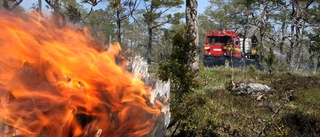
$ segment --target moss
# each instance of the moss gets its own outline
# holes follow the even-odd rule
[[[281,119],[281,124],[285,126],[287,129],[286,137],[287,136],[294,136],[299,137],[303,136],[308,137],[315,137],[320,135],[320,119],[314,115],[307,114],[304,112],[299,111],[295,112],[290,112],[284,115],[283,116]]]
[[[186,114],[181,124],[184,125],[177,129],[181,132],[176,136],[257,136],[259,131],[261,131],[266,124],[266,130],[261,134],[264,136],[319,136],[320,105],[320,90],[319,86],[320,80],[318,75],[310,75],[298,73],[276,72],[269,74],[265,72],[257,71],[253,72],[248,69],[235,69],[220,67],[215,68],[201,68],[199,80],[205,81],[201,87],[194,89],[197,91],[186,95],[186,98],[189,102]],[[234,95],[225,88],[225,84],[232,79],[235,83],[244,82],[256,82],[265,84],[277,90],[276,92],[264,99],[258,100],[245,96]],[[286,90],[293,90],[293,95],[288,103],[272,118],[286,94]],[[305,132],[298,131],[304,126],[307,126],[307,129],[301,130]]]

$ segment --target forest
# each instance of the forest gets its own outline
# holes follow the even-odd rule
[[[107,51],[114,42],[119,42],[122,53],[128,59],[133,55],[138,55],[144,58],[148,65],[150,76],[171,82],[170,101],[171,118],[164,135],[173,137],[182,136],[320,136],[320,128],[319,105],[320,68],[320,0],[207,0],[210,4],[205,7],[198,7],[199,0],[65,0],[34,0],[30,9],[25,9],[22,3],[28,0],[0,0],[0,11],[22,18],[31,14],[36,16],[39,22],[48,20],[53,22],[58,29],[71,24],[81,31],[88,30],[97,45],[104,45],[98,49]],[[223,66],[217,67],[204,67],[202,63],[205,34],[211,30],[233,30],[246,37],[256,36],[258,40],[257,53],[261,55],[260,62],[263,68],[259,69],[252,66],[248,66],[241,68],[232,68]],[[247,89],[242,93],[241,85],[247,86],[251,84],[261,84],[268,87],[268,90],[252,92]],[[199,8],[205,8],[203,13],[198,13]]]
[[[259,40],[259,54],[267,58],[270,50],[277,56],[272,66],[278,69],[302,70],[318,72],[319,48],[319,1],[315,0],[294,1],[286,0],[256,1],[211,0],[203,13],[197,15],[197,20],[198,36],[197,43],[200,48],[203,44],[205,34],[210,30],[234,30],[249,37],[253,35],[257,36]],[[151,62],[158,63],[168,57],[171,51],[169,50],[172,45],[170,41],[174,33],[180,31],[185,25],[184,10],[180,10],[184,5],[184,1],[162,2],[163,1],[117,0],[104,1],[88,0],[83,1],[67,0],[47,0],[43,1],[34,1],[32,8],[40,13],[44,11],[50,11],[48,16],[61,16],[60,22],[68,21],[80,26],[84,26],[89,27],[93,36],[98,40],[107,44],[116,41],[120,42],[124,51],[129,49],[137,52],[146,58],[150,64]],[[8,0],[3,0],[6,4],[2,4],[2,10],[7,10],[22,14],[33,9],[24,9],[19,5],[23,0],[12,1]]]

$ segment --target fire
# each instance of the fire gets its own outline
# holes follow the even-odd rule
[[[1,102],[0,109],[0,122],[10,126],[10,129],[16,129],[12,134],[16,134],[20,136],[47,136],[51,137],[80,136],[143,136],[149,133],[153,126],[156,119],[160,114],[160,105],[156,103],[153,104],[148,102],[151,88],[145,85],[141,80],[133,78],[133,75],[125,70],[124,67],[116,64],[115,59],[118,54],[120,46],[116,43],[106,52],[98,51],[91,47],[99,47],[92,42],[92,38],[84,31],[77,30],[73,27],[68,27],[58,28],[48,22],[35,20],[31,17],[24,19],[5,14],[0,14],[0,98]]]

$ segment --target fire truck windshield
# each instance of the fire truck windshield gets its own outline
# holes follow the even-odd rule
[[[214,43],[218,42],[222,43],[226,43],[232,38],[228,36],[208,36],[206,40],[206,43]]]

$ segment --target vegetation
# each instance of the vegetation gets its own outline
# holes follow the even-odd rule
[[[319,136],[320,132],[319,104],[320,94],[319,84],[320,50],[319,25],[320,13],[319,9],[320,5],[319,0],[271,0],[267,1],[249,0],[211,0],[205,12],[197,16],[196,0],[187,0],[187,19],[185,24],[179,21],[183,14],[173,10],[182,6],[183,1],[135,0],[109,0],[105,2],[93,0],[85,0],[81,2],[73,0],[45,0],[48,7],[53,10],[53,15],[57,24],[63,25],[67,20],[81,27],[87,26],[95,38],[106,45],[114,41],[120,41],[123,50],[132,50],[137,53],[146,56],[149,63],[153,60],[151,67],[154,74],[156,69],[160,78],[173,81],[171,103],[173,119],[168,131],[173,136],[301,136]],[[258,70],[252,66],[240,69],[236,69],[220,67],[214,68],[200,68],[198,76],[192,64],[202,61],[197,61],[198,45],[201,45],[205,32],[214,29],[226,29],[235,30],[247,37],[255,35],[259,40],[258,47],[264,64],[276,70],[270,73]],[[273,90],[272,94],[265,95],[259,100],[247,95],[237,95],[232,92],[232,87],[242,82],[252,82],[264,84],[270,86]],[[24,10],[18,5],[24,0],[3,0],[1,9],[23,16]],[[33,7],[41,14],[41,1]],[[302,69],[309,72],[314,72],[314,76],[306,72],[302,73],[296,73]],[[89,4],[91,8],[85,8],[83,4]],[[93,9],[98,5],[102,7]]]
[[[188,115],[183,121],[177,132],[172,136],[320,136],[320,130],[319,125],[320,123],[319,111],[320,87],[320,79],[319,75],[312,75],[304,73],[282,72],[274,72],[270,74],[265,72],[257,71],[253,72],[248,69],[237,69],[218,67],[216,68],[201,68],[199,81],[201,85],[192,93],[186,94],[186,98],[189,103],[186,111]],[[244,82],[251,82],[260,83],[270,86],[274,91],[270,94],[266,94],[260,99],[247,95],[238,95],[228,88],[230,80],[237,84]],[[284,104],[283,102],[286,98],[290,100]],[[231,75],[232,70],[234,75],[233,80]],[[290,97],[288,91],[293,91]]]
[[[118,40],[124,50],[133,50],[138,53],[145,56],[149,63],[159,63],[160,58],[164,58],[161,51],[169,48],[173,43],[163,44],[168,42],[167,36],[166,29],[170,32],[180,26],[198,22],[195,29],[198,34],[195,40],[196,44],[201,47],[206,32],[210,30],[219,29],[228,29],[237,31],[248,38],[254,35],[258,38],[259,49],[258,53],[262,55],[260,60],[264,61],[271,47],[275,55],[275,61],[273,64],[275,68],[280,65],[292,70],[305,69],[303,70],[318,72],[319,63],[319,30],[319,0],[307,0],[303,1],[293,0],[272,0],[268,1],[246,0],[209,1],[210,5],[207,6],[204,13],[197,13],[197,6],[190,1],[186,1],[186,11],[193,14],[198,14],[196,18],[189,15],[186,18],[186,24],[180,21],[184,14],[177,10],[183,5],[183,1],[136,0],[109,0],[105,1],[87,0],[82,1],[68,0],[45,0],[44,4],[35,0],[33,8],[41,14],[42,6],[46,6],[53,11],[55,17],[59,15],[61,19],[57,18],[54,20],[63,24],[64,20],[77,24],[80,27],[88,26],[94,35],[102,42],[107,44]],[[16,13],[15,9],[22,8],[19,5],[23,0],[14,1],[4,0],[1,8],[8,11],[12,11]],[[188,5],[192,5],[194,9],[188,8]]]
[[[189,54],[196,51],[197,51],[197,46],[189,44],[195,39],[184,33],[181,32],[176,34],[173,38],[173,52],[168,60],[168,61],[161,63],[159,69],[159,78],[163,80],[168,81],[168,80],[172,81],[171,87],[171,91],[170,110],[173,112],[172,115],[171,123],[169,124],[169,128],[177,124],[179,125],[182,124],[182,128],[187,121],[185,121],[189,116],[192,112],[189,107],[193,102],[189,101],[188,95],[193,93],[196,86],[197,88],[197,84],[195,81],[195,72],[190,64],[192,64],[195,60],[194,61],[195,54]]]
[[[144,13],[143,12],[144,21],[147,25],[148,37],[149,37],[148,42],[146,58],[146,59],[149,65],[151,62],[153,37],[153,32],[154,30],[163,26],[166,24],[170,23],[174,24],[178,24],[180,19],[181,19],[183,14],[181,13],[170,14],[168,11],[173,8],[181,8],[181,4],[183,4],[183,0],[172,0],[168,1],[154,0],[144,0],[145,9],[146,9]]]
[[[292,0],[288,1],[280,0],[260,1],[250,0],[227,0],[225,1],[210,1],[211,5],[207,7],[204,13],[200,15],[199,21],[200,27],[200,36],[204,36],[204,33],[210,29],[228,29],[235,30],[241,33],[246,37],[250,37],[254,35],[258,37],[258,44],[260,48],[258,52],[261,56],[261,60],[263,60],[263,56],[268,56],[269,49],[272,48],[280,64],[286,64],[292,70],[297,70],[302,68],[310,70],[314,69],[315,71],[319,61],[316,57],[318,53],[314,48],[310,49],[310,44],[315,42],[314,34],[318,36],[317,28],[320,28],[314,20],[319,20],[319,13],[316,9],[319,5],[319,1],[309,0],[304,1]],[[307,64],[309,64],[307,68],[303,67]]]
[[[269,70],[272,70],[273,65],[275,61],[275,57],[274,52],[272,49],[273,48],[270,48],[268,53],[265,59],[266,65],[268,68],[269,66]]]

